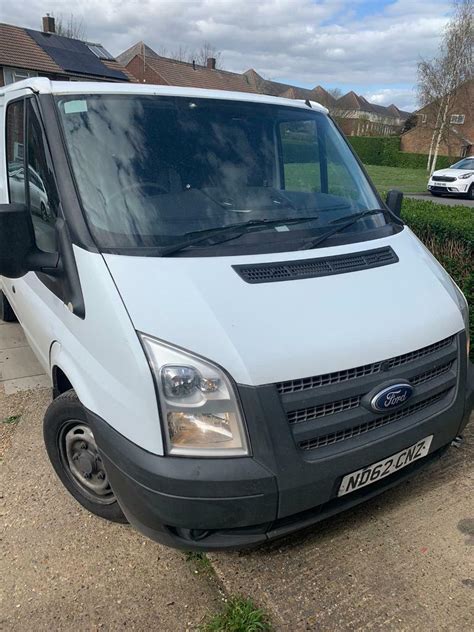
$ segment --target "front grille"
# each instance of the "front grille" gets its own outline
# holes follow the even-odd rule
[[[409,353],[394,357],[388,360],[377,362],[359,367],[306,378],[285,381],[276,384],[277,389],[280,394],[292,393],[348,381],[354,379],[372,375],[384,371],[389,371],[394,368],[411,362],[447,347],[453,343],[453,336],[443,340]]]
[[[412,385],[414,386],[426,383],[427,382],[446,373],[450,370],[452,366],[452,362],[436,367],[421,374],[409,380]]]
[[[355,408],[359,406],[362,398],[359,394],[358,396],[352,397],[337,401],[289,412],[287,417],[290,424],[299,423],[312,420]],[[424,372],[408,380],[413,386],[423,384],[449,371],[452,365],[452,361],[441,366],[438,366],[433,369]]]
[[[320,277],[357,271],[398,263],[398,257],[390,246],[377,249],[349,254],[294,261],[277,262],[271,263],[233,266],[234,269],[244,281],[252,284]]]
[[[359,425],[354,426],[335,432],[319,436],[300,442],[299,447],[303,450],[312,450],[338,443],[361,435],[411,415],[421,410],[423,410],[442,400],[448,393],[452,389],[448,389],[438,394],[430,397],[411,406],[385,416],[375,418]]]
[[[299,423],[316,419],[322,417],[358,407],[360,404],[360,396],[357,396],[334,402],[313,407],[290,412],[287,415],[289,423]]]
[[[430,413],[439,401],[440,408],[455,390],[458,370],[458,351],[457,336],[450,336],[425,347],[397,356],[366,365],[317,376],[283,382],[275,385],[285,415],[296,446],[305,452],[328,446],[346,446],[345,442],[414,414],[430,406]],[[408,381],[414,389],[413,398],[399,408],[381,413],[374,411],[368,403],[372,393],[378,393],[385,385]]]
[[[432,176],[432,180],[434,181],[447,182],[452,182],[456,181],[456,177],[444,176]]]

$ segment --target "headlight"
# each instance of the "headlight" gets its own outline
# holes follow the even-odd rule
[[[467,173],[462,175],[458,175],[457,178],[460,179],[466,179],[472,177],[474,174],[474,172],[469,172]]]
[[[244,455],[248,455],[248,444],[238,400],[231,382],[222,370],[205,360],[157,340],[144,334],[139,334],[142,342],[156,383],[168,452],[174,455],[217,457]]]

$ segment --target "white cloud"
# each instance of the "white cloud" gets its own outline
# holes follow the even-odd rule
[[[386,90],[402,84],[410,88],[416,81],[416,67],[420,58],[435,54],[450,5],[443,0],[399,0],[380,6],[369,15],[364,0],[129,0],[85,0],[76,6],[65,0],[49,0],[48,11],[67,16],[72,12],[83,18],[89,39],[101,42],[116,55],[141,39],[153,48],[173,50],[180,46],[196,48],[206,39],[220,50],[225,67],[240,72],[252,67],[265,77],[291,81],[297,84],[340,86],[345,89],[352,87],[373,92],[377,98],[385,99]],[[39,0],[27,0],[2,6],[2,21],[39,29],[45,3]],[[400,99],[410,100],[406,91],[400,95]],[[407,103],[396,102],[401,108]]]
[[[385,88],[370,92],[366,92],[362,95],[371,102],[375,104],[387,106],[393,103],[397,105],[401,110],[412,111],[416,109],[416,93],[414,89],[406,88]]]

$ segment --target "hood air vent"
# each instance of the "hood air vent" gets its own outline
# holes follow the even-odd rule
[[[334,256],[291,261],[245,265],[238,265],[232,266],[244,281],[252,284],[294,280],[326,276],[363,270],[396,263],[399,259],[390,246],[366,251]]]

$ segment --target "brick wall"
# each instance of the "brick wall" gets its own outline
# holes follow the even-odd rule
[[[166,81],[144,61],[141,56],[136,56],[127,64],[126,68],[139,82],[143,83],[163,85],[168,85]]]
[[[467,155],[474,155],[474,81],[470,81],[461,88],[455,96],[452,107],[450,109],[450,114],[463,114],[465,118],[464,124],[449,124],[449,134],[446,140],[440,144],[439,154],[456,157],[462,156],[463,151],[467,151]],[[436,123],[437,109],[429,104],[418,112],[418,125],[401,136],[401,150],[410,153],[429,153],[431,140]],[[466,146],[466,142],[463,138],[471,142],[470,146]],[[423,123],[423,116],[427,117]]]

